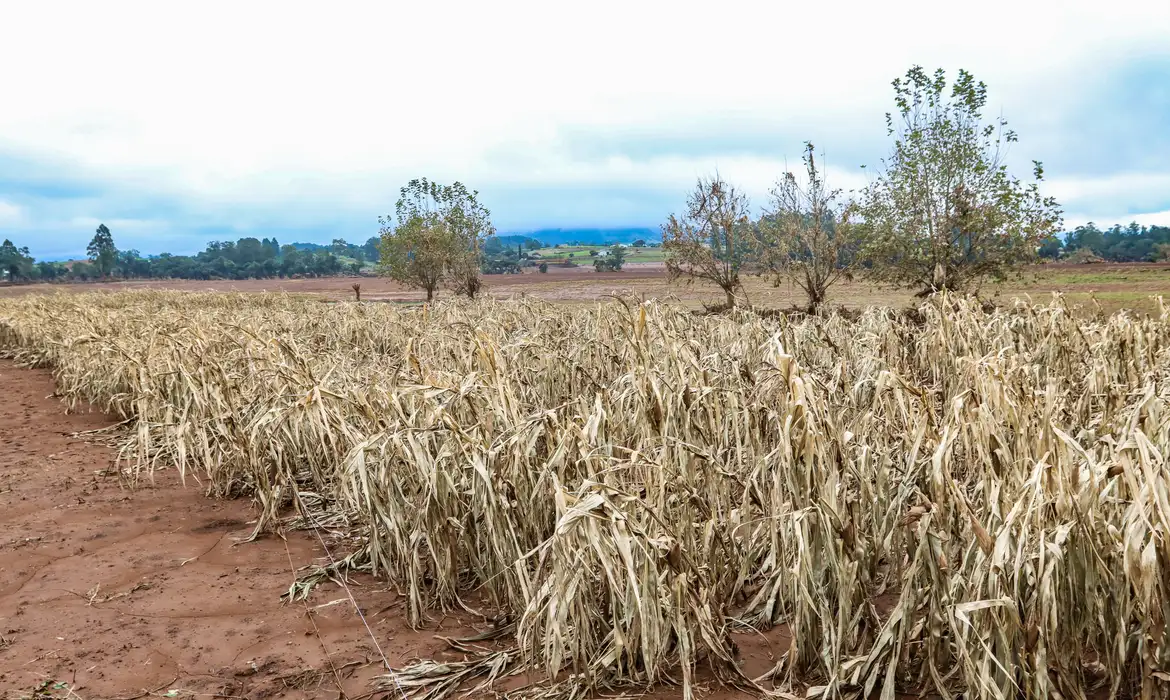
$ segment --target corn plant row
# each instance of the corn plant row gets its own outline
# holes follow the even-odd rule
[[[172,467],[216,497],[249,496],[258,504],[257,533],[277,528],[290,511],[363,537],[362,560],[400,589],[416,625],[437,609],[492,608],[514,638],[515,649],[486,662],[492,677],[508,664],[544,673],[550,682],[528,694],[577,695],[603,690],[679,682],[689,698],[699,669],[760,694],[829,697],[933,693],[945,698],[1170,697],[1170,406],[1169,315],[1086,317],[1060,300],[992,309],[963,298],[935,298],[908,312],[873,307],[856,316],[768,317],[745,311],[704,317],[658,301],[621,300],[587,307],[561,307],[533,300],[452,302],[411,309],[385,304],[327,304],[293,297],[151,291],[103,295],[31,296],[0,300],[0,350],[24,365],[52,367],[61,394],[129,421],[120,456],[132,477]],[[792,643],[770,674],[753,680],[742,672],[732,635],[787,624]],[[473,672],[450,664],[398,676],[417,697],[441,697]]]

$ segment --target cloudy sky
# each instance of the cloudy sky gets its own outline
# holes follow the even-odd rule
[[[656,226],[682,203],[696,176],[718,171],[764,203],[769,186],[811,139],[828,157],[831,182],[846,189],[864,184],[861,164],[875,165],[889,149],[883,114],[893,107],[891,81],[912,65],[969,70],[990,86],[989,112],[1004,115],[1021,136],[1010,156],[1023,177],[1032,158],[1045,161],[1048,192],[1061,200],[1067,223],[1170,223],[1170,3],[1132,0],[1081,1],[986,0],[977,4],[907,0],[821,3],[596,0],[586,3],[492,1],[450,2],[62,2],[6,2],[0,17],[0,232],[40,258],[80,255],[99,221],[109,225],[120,248],[191,253],[213,239],[277,236],[281,241],[363,240],[376,232],[378,214],[392,211],[398,188],[413,177],[461,181],[479,190],[502,232],[554,227]]]

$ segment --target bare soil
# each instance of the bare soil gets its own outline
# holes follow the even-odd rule
[[[550,267],[547,274],[528,269],[519,274],[482,276],[485,294],[499,298],[529,296],[557,303],[595,303],[619,294],[675,300],[693,308],[724,303],[724,294],[710,282],[670,282],[662,262],[627,263],[622,271],[600,273],[585,265],[573,268]],[[981,294],[1006,303],[1014,297],[1030,296],[1034,301],[1046,301],[1054,291],[1062,293],[1071,304],[1083,304],[1109,312],[1125,309],[1149,313],[1158,311],[1153,295],[1170,296],[1170,263],[1107,263],[1083,265],[1052,263],[1026,269],[1019,278],[982,288]],[[362,300],[407,303],[424,301],[425,294],[378,276],[231,281],[149,280],[69,284],[0,284],[0,297],[33,293],[111,292],[130,289],[172,289],[194,291],[282,292],[307,295],[331,301],[354,299],[353,284],[361,284]],[[868,305],[907,306],[916,301],[911,290],[882,287],[859,279],[838,284],[830,290],[829,303],[857,309]],[[747,276],[740,301],[762,308],[777,309],[804,305],[802,290],[786,282],[776,286],[764,277]],[[451,293],[440,289],[440,299]]]
[[[306,603],[281,603],[298,566],[329,561],[314,533],[295,532],[238,543],[251,532],[252,508],[247,501],[211,500],[195,484],[181,485],[174,471],[159,472],[153,485],[125,488],[112,471],[113,449],[74,434],[109,427],[113,420],[97,412],[68,413],[55,397],[50,372],[24,369],[0,360],[0,698],[67,698],[128,700],[147,697],[282,698],[368,698],[371,678],[383,674],[383,655],[396,667],[418,658],[458,659],[436,635],[456,637],[488,628],[480,618],[437,613],[424,630],[412,630],[404,617],[399,596],[383,582],[357,576],[350,588],[370,627],[368,632],[345,590],[332,583],[319,586]],[[766,636],[748,633],[737,639],[746,670],[754,675],[767,671],[788,642],[780,628]],[[716,698],[751,697],[713,684],[700,696]],[[680,688],[660,688],[645,697],[680,697]]]
[[[197,291],[282,292],[313,295],[336,300],[354,298],[353,284],[360,283],[363,300],[410,301],[424,300],[425,294],[383,277],[326,277],[316,278],[249,280],[143,280],[58,284],[0,285],[0,296],[53,291],[73,292],[114,291],[158,288]],[[661,263],[630,263],[620,272],[597,272],[591,267],[580,266],[572,268],[550,267],[548,274],[527,270],[519,274],[486,275],[482,277],[487,293],[499,297],[507,297],[547,285],[583,283],[598,288],[598,293],[604,295],[604,288],[620,289],[625,283],[652,281],[660,285],[665,283],[665,266]],[[439,297],[450,295],[446,290],[439,290]]]
[[[160,472],[153,486],[125,489],[111,473],[113,450],[70,435],[109,426],[112,421],[99,413],[66,414],[47,372],[19,369],[4,361],[0,366],[0,588],[0,698],[29,697],[42,686],[52,697],[127,698],[177,690],[176,696],[271,698],[338,697],[338,682],[349,698],[368,693],[368,680],[384,671],[373,638],[394,664],[434,654],[446,646],[429,631],[412,631],[403,618],[397,595],[375,581],[358,579],[351,588],[373,631],[372,640],[343,589],[331,584],[320,586],[307,603],[282,604],[280,596],[294,580],[293,567],[326,560],[316,536],[300,531],[237,545],[251,531],[249,502],[209,500],[197,486],[183,487],[174,472]],[[448,623],[440,633],[459,635],[473,630]]]

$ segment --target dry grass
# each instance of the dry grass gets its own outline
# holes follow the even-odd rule
[[[835,315],[794,320],[744,311],[708,317],[653,302],[560,307],[536,301],[449,303],[414,310],[379,304],[322,304],[289,297],[142,292],[110,295],[30,296],[0,301],[0,348],[23,363],[53,367],[61,393],[132,420],[121,454],[133,477],[173,464],[214,495],[247,494],[258,502],[261,531],[289,513],[361,535],[367,544],[350,562],[370,567],[402,589],[416,623],[433,610],[482,603],[500,615],[516,649],[461,664],[421,663],[398,676],[418,696],[440,697],[470,678],[494,678],[518,666],[545,672],[551,683],[519,694],[580,695],[602,689],[680,682],[689,697],[697,666],[762,695],[794,692],[827,697],[915,692],[971,698],[1083,698],[1095,688],[1112,696],[1170,697],[1170,527],[1170,323],[1167,311],[1151,317],[1074,314],[1063,302],[993,311],[963,300],[937,299],[910,313],[870,308],[854,319]],[[734,655],[733,629],[788,624],[793,645],[766,679],[746,679]]]

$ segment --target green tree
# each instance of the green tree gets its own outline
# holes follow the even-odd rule
[[[1062,244],[1060,239],[1057,235],[1052,234],[1043,241],[1038,249],[1038,256],[1043,259],[1054,259],[1059,258],[1062,251]]]
[[[851,276],[858,245],[857,229],[847,221],[846,206],[840,201],[841,191],[827,188],[821,169],[817,166],[813,143],[806,143],[803,158],[807,183],[803,186],[794,173],[786,172],[772,191],[772,205],[760,220],[760,228],[765,244],[765,251],[762,257],[765,267],[772,273],[777,284],[782,279],[788,279],[806,294],[808,312],[813,313],[827,298],[829,289],[841,280]]]
[[[439,285],[444,282],[456,293],[474,297],[481,287],[482,252],[486,239],[494,235],[495,230],[490,221],[490,211],[478,201],[478,192],[469,190],[461,183],[442,185],[423,178],[411,181],[401,189],[394,221],[388,216],[380,217],[380,267],[384,273],[400,282],[426,291],[428,301],[432,300]]]
[[[69,277],[73,279],[89,280],[97,277],[98,275],[96,268],[93,264],[82,261],[79,261],[72,264],[69,273]]]
[[[742,289],[741,272],[745,272],[755,264],[760,248],[758,235],[749,218],[749,201],[745,195],[717,175],[712,178],[700,179],[687,201],[687,209],[681,218],[672,214],[661,229],[667,272],[672,281],[683,277],[689,283],[697,279],[713,283],[725,292],[727,307],[735,306],[737,290]]]
[[[87,253],[98,273],[103,278],[109,276],[117,260],[117,251],[110,230],[102,223],[96,230],[96,234],[87,247]]]
[[[410,216],[392,228],[384,222],[380,252],[380,267],[382,272],[393,279],[409,286],[422,289],[426,292],[427,302],[432,301],[451,263],[452,256],[457,247],[457,239],[451,230],[438,215],[433,213]]]
[[[1033,161],[1034,182],[1026,184],[1010,175],[1003,160],[1007,146],[1018,140],[1002,118],[985,124],[982,113],[987,101],[986,85],[962,70],[948,92],[945,74],[940,68],[932,77],[917,65],[893,83],[898,116],[886,115],[888,133],[896,138],[893,151],[874,181],[862,191],[860,211],[868,240],[865,252],[877,280],[920,289],[920,296],[941,290],[965,290],[987,278],[1001,279],[1016,266],[1034,260],[1040,246],[1059,228],[1061,213],[1054,199],[1041,196],[1038,185],[1044,173],[1040,162]]]
[[[11,283],[32,276],[33,260],[27,247],[17,248],[10,240],[6,239],[0,245],[0,269]]]
[[[38,275],[41,280],[46,281],[53,281],[67,276],[68,270],[64,264],[53,262],[43,261],[37,263]]]
[[[624,265],[625,259],[625,248],[623,245],[617,244],[612,246],[608,256],[611,268],[615,271],[620,271]]]
[[[625,261],[625,254],[623,246],[619,245],[614,245],[607,251],[605,255],[596,257],[594,261],[594,267],[597,272],[608,271],[620,271]]]

